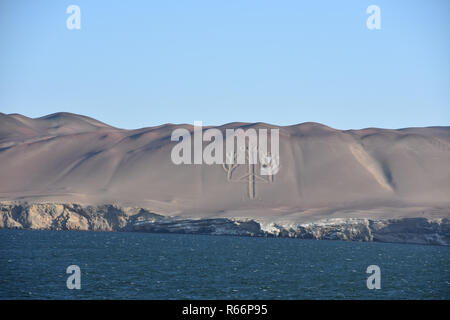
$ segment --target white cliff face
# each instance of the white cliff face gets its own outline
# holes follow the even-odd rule
[[[298,224],[292,223],[269,223],[252,219],[209,218],[201,219],[183,219],[160,215],[143,208],[133,207],[128,208],[111,205],[91,206],[84,206],[76,204],[56,204],[48,203],[32,204],[7,202],[0,204],[0,228],[54,230],[116,231],[180,233],[222,235],[254,236],[273,237],[287,237],[303,239],[343,240],[352,241],[373,241],[441,245],[450,245],[450,220],[445,218],[437,219],[417,218],[383,219],[378,220],[354,218],[344,218],[324,219],[309,223]]]

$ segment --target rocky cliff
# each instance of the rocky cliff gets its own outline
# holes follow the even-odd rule
[[[122,207],[113,205],[85,206],[77,204],[51,204],[45,203],[37,204],[0,202],[0,228],[52,230],[119,231],[144,232],[186,233],[193,234],[228,235],[275,237],[287,237],[303,239],[312,239],[391,242],[442,245],[450,245],[450,221],[446,219],[409,218],[376,220],[355,218],[341,219],[323,219],[312,223],[294,224],[288,224],[266,223],[253,219],[212,218],[196,219],[187,219],[160,215],[143,208],[133,207]]]

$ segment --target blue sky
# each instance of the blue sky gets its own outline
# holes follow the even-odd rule
[[[202,120],[204,124],[215,125],[235,121],[255,122],[260,121],[283,125],[312,121],[319,122],[341,129],[372,127],[396,128],[414,126],[450,125],[450,0],[345,1],[205,0],[124,1],[2,0],[0,4],[0,111],[6,113],[21,113],[33,118],[60,111],[84,114],[122,128],[135,128],[169,123],[191,123],[195,120]],[[66,8],[73,3],[81,8],[81,30],[67,30],[66,25]],[[381,8],[381,30],[368,30],[366,8],[373,3]]]

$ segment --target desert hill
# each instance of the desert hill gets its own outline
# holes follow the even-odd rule
[[[227,174],[221,165],[174,165],[171,160],[171,151],[176,142],[170,140],[173,129],[182,128],[192,131],[194,126],[169,124],[133,130],[119,129],[88,117],[67,113],[58,113],[34,119],[17,114],[0,114],[0,201],[16,201],[90,204],[95,205],[112,204],[130,207],[136,206],[146,208],[159,214],[184,217],[233,218],[257,218],[270,221],[308,222],[326,218],[390,218],[413,217],[450,218],[450,127],[438,127],[394,129],[369,128],[358,130],[337,130],[321,124],[309,122],[291,126],[277,126],[261,123],[232,123],[214,127],[222,131],[233,128],[278,128],[280,139],[280,170],[270,183],[255,179],[255,198],[249,197],[248,182],[245,178],[246,166],[242,165],[235,169],[232,181],[227,180]]]

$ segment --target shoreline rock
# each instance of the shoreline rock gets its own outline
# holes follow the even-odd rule
[[[64,230],[93,231],[111,231],[198,234],[248,236],[293,238],[304,239],[357,241],[372,242],[384,242],[437,245],[450,246],[450,220],[446,218],[438,219],[430,219],[419,217],[380,220],[363,218],[331,219],[325,219],[310,223],[300,224],[264,223],[255,219],[207,218],[199,219],[185,219],[164,216],[139,207],[122,207],[114,205],[85,206],[76,204],[34,203],[0,203],[0,229]]]

